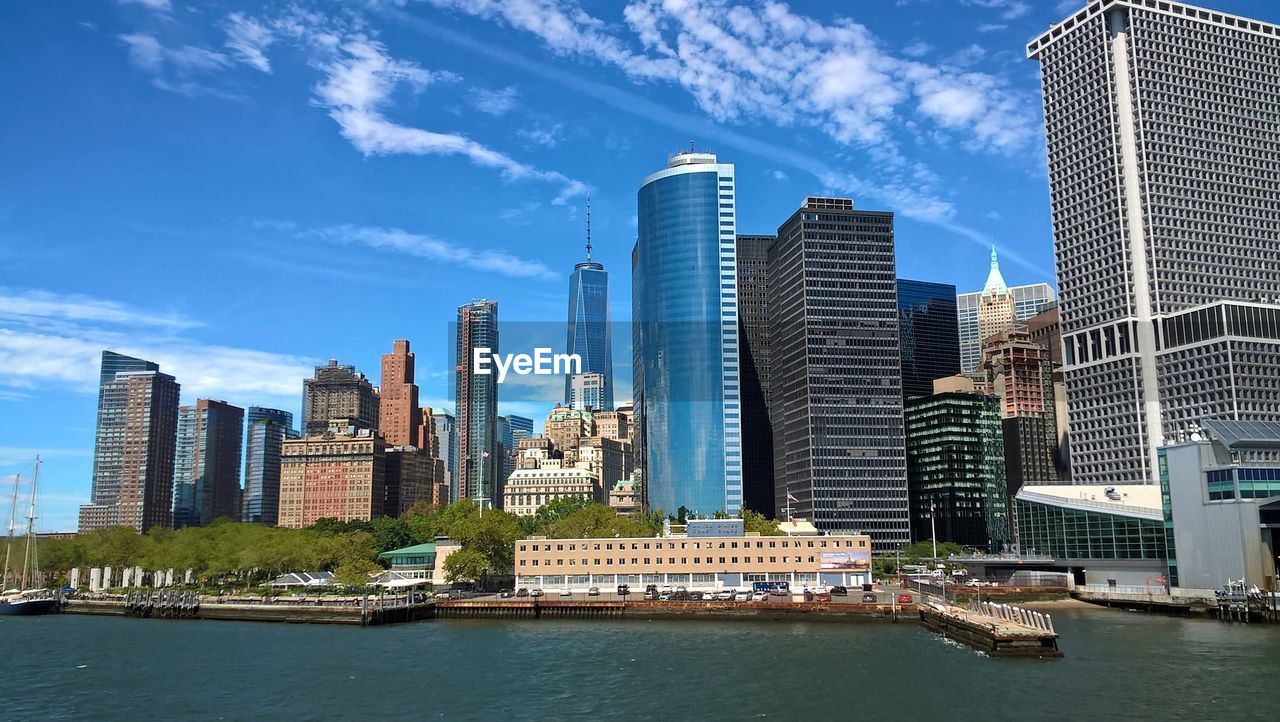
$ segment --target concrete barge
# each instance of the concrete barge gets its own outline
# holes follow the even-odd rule
[[[1017,657],[1058,658],[1063,656],[1057,645],[1057,636],[1047,615],[1006,605],[984,603],[969,609],[938,603],[921,605],[919,609],[920,620],[926,628],[985,652],[994,657]]]

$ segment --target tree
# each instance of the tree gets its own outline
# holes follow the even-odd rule
[[[380,553],[409,546],[413,543],[413,538],[408,521],[402,519],[389,517],[383,517],[374,520],[372,524],[373,528],[372,533],[375,547]]]
[[[569,517],[580,511],[593,505],[591,500],[575,497],[557,498],[540,507],[533,518],[532,527],[528,529],[531,533],[546,530],[559,520]]]
[[[379,566],[368,560],[354,559],[337,566],[334,571],[335,580],[342,585],[350,587],[364,587],[368,585],[372,573],[380,570]]]
[[[514,544],[522,535],[519,520],[512,514],[501,511],[491,511],[481,516],[477,516],[458,521],[451,530],[450,537],[460,542],[463,548],[481,553],[488,561],[489,567],[497,574],[510,574],[514,563]]]
[[[760,513],[744,508],[739,511],[738,517],[744,521],[744,530],[747,532],[754,532],[764,536],[781,536],[782,533],[780,529],[778,520],[774,519],[769,519]]]
[[[445,577],[450,582],[476,582],[480,580],[488,573],[490,566],[488,558],[478,550],[463,548],[448,555],[444,562]]]

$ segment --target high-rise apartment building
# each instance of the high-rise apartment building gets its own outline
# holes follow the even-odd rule
[[[278,522],[282,444],[287,439],[298,438],[298,433],[293,427],[293,417],[290,412],[271,408],[250,406],[246,415],[246,439],[245,443],[242,521],[275,526]]]
[[[603,374],[593,372],[581,374],[574,374],[569,377],[569,383],[568,406],[572,409],[593,411],[608,408],[608,398],[607,385],[608,381]]]
[[[956,290],[954,285],[902,279],[897,279],[897,289],[903,398],[932,395],[934,379],[955,375],[960,372],[960,365]]]
[[[638,192],[638,234],[633,256],[633,400],[636,405],[646,492],[650,507],[674,513],[681,508],[704,515],[723,510],[733,514],[743,505],[743,483],[736,263],[736,215],[734,166],[719,162],[714,154],[688,151],[670,157],[667,167],[645,178]]]
[[[1010,329],[1014,323],[1023,321],[1036,315],[1044,305],[1053,302],[1055,298],[1053,288],[1045,283],[1008,287],[1000,270],[996,250],[992,247],[989,273],[983,291],[960,294],[956,297],[961,373],[969,373],[982,361],[982,343],[984,339]]]
[[[357,371],[353,365],[339,365],[336,359],[331,359],[327,365],[315,367],[314,378],[304,380],[304,388],[302,413],[303,433],[307,435],[326,432],[333,419],[347,419],[347,425],[362,429],[377,430],[379,426],[379,403],[378,396],[372,385],[365,376]]]
[[[239,521],[242,503],[240,482],[241,452],[244,429],[244,410],[222,401],[199,398],[194,406],[182,406],[179,410],[173,482],[173,526],[178,527],[207,525],[219,517]]]
[[[104,351],[100,384],[91,497],[91,504],[80,507],[79,531],[89,531],[107,526],[128,526],[142,533],[156,526],[167,527],[172,525],[172,488],[180,386],[173,377],[159,372],[155,363]]]
[[[770,235],[738,235],[736,241],[736,258],[739,316],[738,332],[740,345],[743,476],[743,505],[750,510],[769,516],[773,516],[776,506],[774,496],[774,469],[772,427],[768,402],[770,387],[768,308],[768,250],[777,237]]]
[[[586,260],[577,264],[570,278],[567,335],[566,345],[567,353],[578,355],[582,363],[580,371],[585,374],[598,374],[602,379],[601,388],[602,398],[593,408],[613,408],[614,398],[610,319],[608,295],[608,274],[601,263],[591,260],[591,249],[590,203],[588,199],[586,222],[587,227]],[[573,407],[573,376],[566,377],[565,397],[566,404]]]
[[[379,409],[378,430],[391,447],[420,446],[419,432],[421,410],[418,403],[418,387],[415,382],[414,356],[408,340],[398,339],[393,342],[393,353],[383,355],[381,359],[381,377],[378,392]]]
[[[1011,537],[1008,507],[1010,502],[1006,487],[1000,410],[996,397],[974,393],[944,393],[911,399],[904,411],[911,504],[912,537],[917,540],[935,539],[997,552]]]
[[[1280,240],[1280,76],[1273,72],[1280,53],[1280,26],[1166,0],[1094,0],[1029,43],[1026,51],[1041,67],[1066,386],[1072,481],[1083,484],[1154,483],[1159,477],[1158,449],[1165,440],[1193,432],[1204,419],[1280,420]]]
[[[498,303],[481,299],[459,306],[455,348],[455,406],[457,410],[458,481],[456,499],[487,500],[491,505],[499,502],[499,477],[503,468],[502,451],[498,438],[498,387],[496,374],[474,374],[472,364],[475,350],[484,348],[496,355],[499,351]]]
[[[427,450],[415,446],[389,447],[385,450],[383,515],[398,517],[417,503],[438,504],[442,501],[437,498],[437,486],[434,476],[436,469],[435,461]]]
[[[361,429],[337,421],[323,432],[283,442],[278,524],[283,527],[302,528],[314,525],[317,520],[325,518],[341,521],[370,520],[384,515],[385,495],[385,443],[377,433],[369,429]]]
[[[768,259],[771,384],[771,408],[774,426],[775,498],[780,506],[791,496],[792,513],[809,518],[821,530],[870,533],[878,549],[891,549],[910,540],[895,268],[893,214],[855,210],[850,199],[810,197],[780,228]]]
[[[457,421],[455,416],[443,411],[434,411],[429,414],[434,426],[439,448],[438,457],[443,463],[445,477],[444,481],[448,487],[448,496],[451,502],[460,498],[459,494],[458,455],[458,444]]]

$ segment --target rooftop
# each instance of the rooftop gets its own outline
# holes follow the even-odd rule
[[[1143,485],[1034,485],[1021,487],[1016,496],[1018,500],[1072,508],[1088,511],[1097,511],[1125,516],[1136,516],[1144,518],[1163,518],[1159,486],[1153,484]]]

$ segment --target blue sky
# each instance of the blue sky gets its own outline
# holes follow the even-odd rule
[[[503,320],[561,321],[566,313],[568,272],[582,256],[585,194],[592,198],[595,255],[611,272],[614,320],[630,318],[629,270],[638,182],[690,141],[738,165],[739,232],[773,232],[808,193],[848,195],[859,207],[896,211],[899,275],[978,289],[986,275],[987,244],[997,243],[1010,284],[1053,280],[1037,66],[1024,58],[1024,42],[1083,3],[1021,0],[906,0],[856,3],[684,1],[454,0],[256,4],[171,0],[104,0],[73,3],[4,3],[0,11],[0,270],[0,476],[28,470],[34,452],[45,454],[43,529],[70,529],[89,492],[98,354],[106,347],[156,360],[183,385],[183,403],[204,397],[297,410],[309,367],[331,357],[355,364],[377,383],[379,358],[399,336],[413,341],[425,405],[448,404],[446,338],[458,304],[478,296],[498,299]],[[1277,12],[1261,1],[1215,0],[1216,9],[1275,21]],[[503,410],[538,417],[544,410],[523,402]]]

